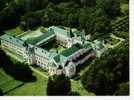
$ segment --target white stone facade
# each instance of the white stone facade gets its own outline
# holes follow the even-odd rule
[[[76,73],[76,68],[78,65],[83,63],[90,58],[90,54],[89,49],[84,49],[80,49],[72,54],[68,57],[63,57],[65,56],[55,53],[51,53],[46,50],[35,45],[33,45],[26,43],[26,45],[24,45],[25,43],[25,41],[17,39],[14,37],[8,36],[7,41],[5,37],[3,38],[1,38],[1,47],[5,49],[7,49],[21,56],[25,61],[26,62],[30,65],[34,65],[35,64],[39,66],[44,69],[48,70],[48,72],[50,75],[54,75],[56,74],[58,75],[63,73],[67,76],[70,77],[75,75]],[[54,38],[57,40],[58,44],[59,44],[65,47],[70,48],[75,44],[77,43],[83,45],[80,37],[70,37],[63,35],[62,35],[57,32],[56,31]],[[87,57],[81,59],[80,55],[81,56],[85,54],[85,51],[86,53],[88,52]],[[60,65],[63,68],[59,68]],[[19,41],[20,43],[20,44],[18,43]],[[68,64],[65,63],[69,62],[68,63]],[[56,58],[57,56],[57,60]],[[13,41],[15,42],[12,42]]]

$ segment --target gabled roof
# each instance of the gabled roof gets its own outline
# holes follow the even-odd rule
[[[49,26],[49,30],[53,30],[54,32],[55,33],[59,33],[57,34],[63,35],[67,37],[70,37],[70,32],[66,30],[55,26],[51,26],[50,28]]]
[[[81,48],[76,45],[73,45],[73,46],[67,49],[62,52],[61,51],[61,55],[66,56],[64,57],[69,57],[71,55],[75,52],[79,50]]]
[[[60,65],[64,66],[66,62],[68,59],[68,58],[64,56],[59,54],[60,55],[55,56],[54,58],[55,62],[59,64]]]
[[[39,45],[43,43],[45,43],[54,38],[55,36],[56,35],[51,32],[47,32],[44,34],[46,34],[44,39],[43,39],[35,44],[35,45]],[[43,38],[45,36],[40,37]],[[46,36],[47,36],[47,37],[46,38]]]
[[[2,39],[12,43],[19,47],[26,47],[24,45],[24,41],[15,37],[5,34],[1,36],[0,39]]]
[[[41,31],[42,35],[38,37],[32,38],[27,39],[26,41],[31,44],[35,44],[34,45],[38,43],[39,44],[48,40],[49,40],[50,37],[51,39],[51,35],[53,38],[54,32],[52,31],[48,31],[44,33],[42,32]],[[41,32],[38,30],[36,31],[32,31],[35,32],[38,34],[38,32]]]

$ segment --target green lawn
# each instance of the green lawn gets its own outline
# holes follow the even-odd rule
[[[71,88],[73,92],[77,92],[81,95],[79,96],[94,96],[95,94],[91,92],[87,92],[84,88],[79,80],[78,81],[72,80],[71,81]]]
[[[60,46],[57,48],[58,52],[59,53],[60,53],[65,50],[67,49],[62,46]]]
[[[0,87],[3,91],[4,92],[9,91],[4,95],[11,96],[44,96],[48,94],[46,94],[47,82],[47,78],[43,77],[37,73],[34,72],[33,75],[36,76],[37,80],[34,82],[24,83],[24,85],[21,83],[23,82],[17,81],[13,79],[9,76],[5,74],[2,69],[1,71],[0,69],[1,74],[0,72],[0,80],[3,80],[1,81],[0,82]],[[84,88],[79,80],[78,81],[74,80],[71,80],[71,88],[73,92],[77,92],[82,96],[94,95],[94,93],[88,93]],[[3,73],[4,73],[4,77],[3,78]]]
[[[22,83],[24,82],[22,82],[15,80],[4,72],[3,69],[0,69],[0,89],[2,89],[3,93],[6,93],[13,90],[14,89],[24,84]]]
[[[24,83],[26,84],[22,86],[17,88],[10,92],[5,95],[12,96],[42,96],[46,95],[47,81],[47,79],[41,76],[36,73],[33,73],[33,75],[37,77],[37,81],[28,83]]]
[[[53,52],[57,52],[57,50],[59,54],[60,53],[64,51],[65,50],[67,49],[62,46],[58,45],[58,47],[52,47],[49,51]]]
[[[2,90],[5,94],[3,95],[12,96],[42,96],[46,95],[47,82],[47,78],[45,78],[41,76],[36,73],[33,73],[34,76],[36,76],[37,80],[34,82],[25,83],[18,81],[14,79],[8,75],[1,69],[0,70],[0,89],[2,89]]]
[[[24,31],[21,30],[19,26],[17,27],[16,28],[5,31],[6,33],[13,36],[17,36],[23,33]]]
[[[71,89],[73,92],[77,92],[82,96],[94,95],[94,93],[89,93],[85,90],[80,81],[81,80],[77,80],[77,81],[73,79],[71,79]],[[45,73],[46,77],[48,74],[45,70],[44,72],[40,67],[36,67],[38,68],[34,68],[37,70],[41,72],[41,73]],[[41,75],[40,77],[42,77]]]
[[[95,95],[95,94],[91,92],[89,94],[82,85],[80,81],[81,80],[77,80],[77,81],[73,79],[71,79],[71,89],[73,92],[77,92],[82,96]],[[37,70],[41,72],[41,73],[45,73],[45,75],[48,75],[48,73],[43,71],[39,66],[38,68],[34,68]],[[41,75],[40,77],[42,77]]]

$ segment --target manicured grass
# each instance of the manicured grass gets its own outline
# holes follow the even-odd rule
[[[65,50],[67,49],[62,46],[58,45],[58,47],[52,47],[49,51],[53,52],[57,52],[57,50],[59,54],[60,53],[64,51]]]
[[[24,84],[22,83],[24,82],[22,82],[15,80],[4,72],[3,69],[0,69],[0,89],[2,89],[3,93],[9,92],[10,91]]]
[[[4,95],[11,96],[44,96],[48,94],[46,94],[47,84],[47,78],[43,77],[37,73],[34,72],[33,75],[36,76],[37,80],[34,82],[25,83],[25,84],[19,87],[15,88],[13,88],[17,86],[15,85],[19,86],[21,82],[17,81],[12,79],[13,80],[9,80],[9,79],[11,77],[5,74],[5,76],[9,77],[9,78],[1,78],[0,76],[0,80],[1,80],[5,81],[3,85],[1,85],[0,86],[1,89],[1,86],[3,86],[2,89],[3,90],[5,91],[3,92],[8,91],[10,92],[6,92],[8,93]],[[73,92],[77,92],[82,96],[94,95],[94,93],[88,93],[84,88],[79,80],[78,81],[74,80],[71,80],[71,88]],[[14,89],[11,91],[9,91],[9,89]],[[6,81],[2,79],[7,79],[7,81]],[[3,77],[1,74],[0,75]],[[2,81],[1,82],[2,84]]]
[[[0,70],[0,85],[1,85],[5,83],[10,80],[12,79],[6,74],[5,73],[1,68]]]
[[[37,79],[35,82],[25,83],[26,84],[22,86],[17,88],[14,90],[6,94],[9,96],[42,96],[46,95],[47,81],[47,79],[41,76],[36,73],[33,73],[34,77],[35,75]]]
[[[82,96],[90,96],[88,95],[92,96],[95,95],[95,94],[91,92],[87,92],[84,88],[79,80],[78,81],[72,80],[71,80],[71,87],[72,91],[77,92]]]
[[[23,85],[23,83],[19,81],[13,80],[8,80],[10,81],[6,81],[3,85],[2,83],[0,86],[4,93],[12,90],[15,88],[17,88],[22,85]]]
[[[15,36],[22,34],[24,31],[21,30],[20,27],[16,27],[16,28],[5,31],[6,33],[10,35]]]
[[[80,81],[81,80],[77,80],[77,81],[73,79],[71,79],[71,89],[73,92],[77,92],[81,95],[83,96],[94,95],[94,93],[90,92],[89,94],[82,85]],[[48,73],[45,71],[44,71],[39,67],[35,68],[40,71],[40,72],[45,74],[47,77]],[[41,75],[40,77],[42,77]]]
[[[60,46],[57,48],[58,52],[59,53],[60,53],[65,50],[67,49],[62,46]]]

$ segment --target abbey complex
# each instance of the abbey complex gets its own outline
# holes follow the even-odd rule
[[[77,67],[81,66],[83,64],[87,61],[93,58],[101,56],[100,55],[100,49],[103,49],[105,45],[103,44],[105,43],[96,40],[92,42],[90,42],[90,36],[86,35],[85,34],[84,30],[77,35],[76,32],[71,29],[68,29],[68,30],[63,27],[52,26],[48,28],[47,31],[44,31],[40,29],[34,31],[30,31],[23,33],[25,34],[29,33],[27,32],[35,33],[33,37],[32,33],[31,36],[34,38],[28,38],[28,36],[13,36],[6,34],[5,34],[0,37],[1,41],[1,46],[3,49],[13,53],[14,54],[18,56],[22,59],[22,61],[30,65],[35,65],[39,66],[44,69],[47,70],[50,75],[59,74],[63,73],[67,76],[70,77],[76,74]],[[60,46],[64,48],[65,49],[60,51],[58,50],[53,48]],[[36,34],[41,34],[40,36],[36,36]]]

